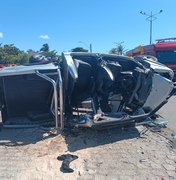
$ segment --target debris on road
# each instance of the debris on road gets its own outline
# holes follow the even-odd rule
[[[70,163],[74,160],[78,159],[78,156],[70,154],[66,154],[64,155],[59,156],[56,158],[60,161],[64,161],[62,163],[62,165],[60,169],[63,173],[71,173],[75,171],[69,167]]]

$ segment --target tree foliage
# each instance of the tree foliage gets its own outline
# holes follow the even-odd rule
[[[19,65],[22,64],[29,63],[29,61],[30,57],[36,54],[39,54],[47,57],[52,60],[61,60],[61,58],[57,53],[55,50],[50,50],[50,48],[48,44],[43,44],[39,51],[35,51],[32,49],[30,49],[26,52],[21,50],[12,44],[8,44],[2,45],[0,42],[0,64],[8,65],[11,64],[15,64]],[[117,45],[116,47],[111,49],[110,52],[111,53],[113,54],[124,55],[126,51],[124,46],[123,45],[122,43],[116,43]],[[83,48],[84,47],[76,47],[70,50],[73,52],[88,52],[88,50]]]
[[[124,55],[125,55],[125,54],[127,50],[126,51],[124,44],[123,46],[123,42],[119,43],[116,43],[116,47],[111,49],[109,52],[111,54]]]
[[[29,58],[28,54],[16,47],[12,44],[8,44],[3,46],[1,44],[0,49],[0,64],[6,64],[4,65],[11,64],[18,64],[25,63],[29,62]]]
[[[49,46],[46,42],[46,44],[43,44],[42,49],[41,47],[40,52],[49,52]]]
[[[12,64],[17,64],[17,65],[29,63],[29,58],[35,54],[39,54],[45,56],[50,58],[48,59],[55,60],[59,60],[60,58],[60,56],[58,56],[56,51],[55,50],[51,50],[51,52],[48,44],[43,44],[42,49],[41,47],[40,51],[35,51],[31,49],[30,49],[26,52],[25,52],[14,46],[14,44],[8,44],[4,45],[0,44],[0,64],[4,64],[6,66]]]
[[[73,52],[88,52],[88,50],[81,47],[77,47],[70,50]]]
[[[49,46],[46,42],[46,44],[43,44],[42,48],[40,50],[40,54],[50,58],[53,59],[60,59],[60,57],[58,56],[56,51],[54,50],[50,50]]]

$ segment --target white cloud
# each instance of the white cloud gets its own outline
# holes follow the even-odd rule
[[[0,38],[3,38],[3,34],[4,33],[0,32]]]
[[[39,38],[44,39],[50,39],[48,35],[40,35]]]

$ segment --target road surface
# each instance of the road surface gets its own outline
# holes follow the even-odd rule
[[[0,132],[0,180],[23,180],[49,180],[65,180],[69,179],[78,180],[87,180],[91,179],[100,180],[113,179],[122,180],[163,179],[176,180],[176,151],[171,146],[170,141],[164,136],[169,135],[168,128],[164,128],[162,133],[158,133],[148,131],[142,135],[141,132],[146,128],[142,126],[138,126],[137,128],[121,129],[114,129],[101,131],[97,131],[88,129],[80,130],[72,134],[68,133],[62,134],[56,136],[51,132],[46,132],[39,128],[19,129],[6,129],[2,128]],[[175,119],[176,115],[175,108],[176,97],[172,97],[167,105],[162,108],[159,113],[169,121],[168,127],[176,131],[176,123]],[[70,166],[74,171],[73,173],[64,173],[61,167],[62,162],[57,160],[57,157],[66,154],[71,154],[79,157],[71,163]]]
[[[165,119],[169,121],[168,125],[168,129],[169,128],[175,132],[176,134],[176,96],[174,96],[170,98],[168,103],[160,109],[158,113]]]

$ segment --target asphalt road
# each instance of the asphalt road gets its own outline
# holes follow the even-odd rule
[[[169,128],[175,132],[176,132],[176,96],[174,96],[170,98],[168,103],[159,110],[159,114],[165,119],[169,121],[168,125],[168,129]]]

